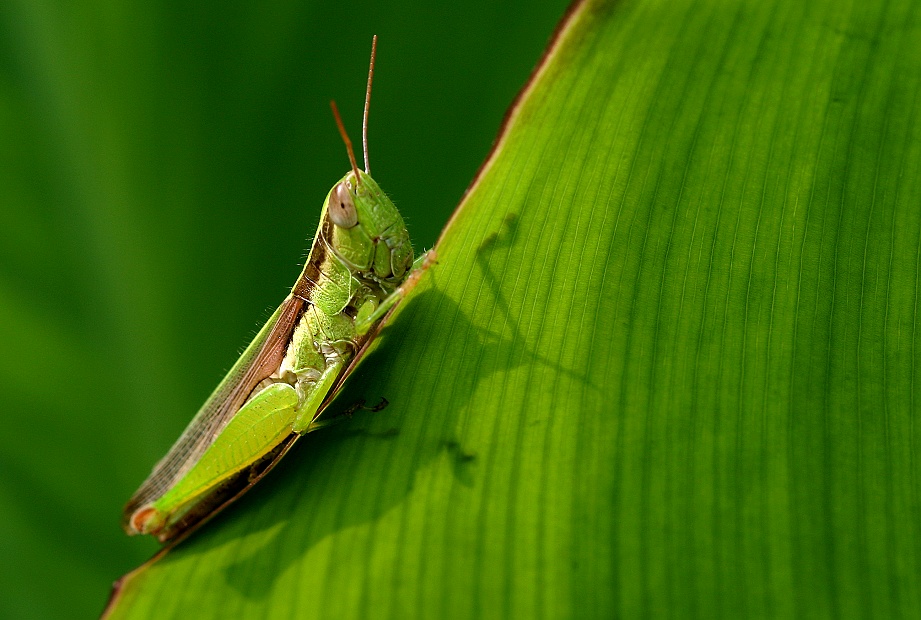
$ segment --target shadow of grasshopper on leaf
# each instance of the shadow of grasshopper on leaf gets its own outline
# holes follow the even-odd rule
[[[465,488],[476,485],[478,456],[463,445],[464,430],[469,401],[481,381],[497,373],[506,373],[525,363],[537,362],[588,384],[586,378],[525,348],[525,341],[498,279],[490,267],[490,258],[497,250],[514,245],[518,219],[513,213],[505,218],[499,230],[487,237],[476,250],[476,266],[512,334],[506,337],[474,323],[456,302],[437,288],[437,277],[431,273],[431,287],[408,299],[402,312],[380,332],[380,345],[367,355],[330,410],[341,410],[367,396],[371,403],[383,395],[391,404],[379,413],[357,412],[353,421],[303,438],[286,461],[243,502],[263,502],[275,508],[256,509],[246,524],[247,537],[272,531],[259,546],[224,568],[226,583],[249,599],[265,598],[281,575],[321,541],[339,531],[374,522],[401,505],[411,493],[419,473],[440,459],[447,458],[454,481]],[[412,392],[429,398],[428,403],[406,402],[391,394],[362,394],[373,386],[399,385],[405,371],[397,357],[426,358],[427,348],[434,345],[432,358],[444,353],[446,325],[450,342],[463,344],[464,355],[452,360],[448,393]],[[410,415],[416,416],[424,409],[424,421],[413,421],[414,432],[402,432]],[[356,481],[372,492],[343,491],[343,487],[354,486]],[[355,427],[364,424],[386,426],[383,430]],[[352,455],[345,466],[341,464],[344,454]],[[288,500],[289,509],[279,509]]]
[[[500,248],[511,248],[515,243],[518,232],[518,215],[514,213],[508,213],[503,220],[498,231],[492,233],[486,237],[476,250],[476,260],[484,281],[493,294],[497,307],[504,316],[506,325],[511,327],[513,341],[525,344],[526,339],[519,326],[520,320],[513,315],[510,304],[502,290],[502,281],[492,269],[490,259]],[[564,375],[577,380],[596,390],[597,388],[589,383],[588,377],[549,359],[535,351],[524,349],[526,357],[545,365]],[[498,334],[488,333],[495,338],[501,338]],[[526,360],[521,360],[520,365]]]

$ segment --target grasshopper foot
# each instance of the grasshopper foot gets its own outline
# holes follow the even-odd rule
[[[314,421],[308,428],[306,432],[310,432],[336,424],[347,419],[351,419],[356,411],[363,410],[373,412],[378,412],[389,406],[389,401],[382,397],[379,403],[371,407],[366,407],[366,399],[360,399],[339,414],[322,420]]]

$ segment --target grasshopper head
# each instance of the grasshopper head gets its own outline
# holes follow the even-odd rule
[[[413,259],[413,250],[402,218],[394,205],[370,176],[361,170],[350,172],[334,186],[327,197],[325,211],[330,223],[327,241],[337,256],[363,276],[376,281],[399,284],[411,266]]]
[[[358,168],[350,140],[334,101],[330,102],[334,117],[348,154],[352,170],[335,185],[327,196],[324,213],[329,222],[321,222],[321,228],[331,250],[355,272],[357,276],[383,285],[385,289],[402,283],[413,262],[413,251],[403,220],[396,208],[371,177],[368,156],[367,125],[377,40],[375,35],[372,40],[372,47],[363,121],[363,137],[365,172]]]

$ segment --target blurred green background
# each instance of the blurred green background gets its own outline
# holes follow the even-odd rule
[[[360,120],[371,35],[380,36],[370,135],[373,174],[403,212],[417,247],[430,247],[490,147],[504,113],[537,60],[568,2],[469,2],[458,5],[422,3],[214,2],[145,2],[7,0],[0,4],[0,329],[0,403],[5,429],[0,435],[0,618],[91,617],[102,611],[111,581],[146,559],[157,547],[152,541],[126,538],[118,526],[121,506],[177,435],[299,273],[326,191],[349,167],[327,103],[336,98],[354,142],[360,142]]]

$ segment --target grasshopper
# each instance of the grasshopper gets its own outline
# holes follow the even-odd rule
[[[282,456],[297,437],[331,423],[317,420],[358,354],[374,335],[383,318],[401,299],[435,257],[432,251],[416,259],[404,221],[396,208],[370,175],[367,147],[367,123],[377,38],[373,39],[363,121],[364,171],[360,171],[335,102],[330,105],[347,150],[352,169],[330,190],[323,205],[318,228],[306,264],[290,292],[191,421],[186,429],[124,508],[123,527],[128,534],[151,534],[164,543],[185,535],[246,490]]]

